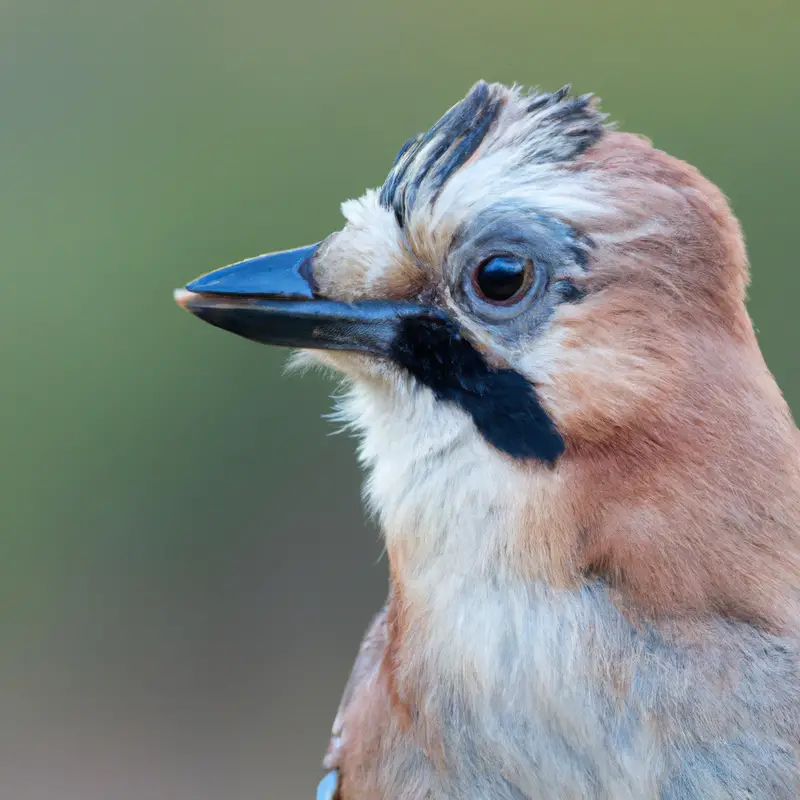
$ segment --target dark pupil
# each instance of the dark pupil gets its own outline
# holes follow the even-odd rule
[[[521,259],[502,257],[494,257],[480,266],[475,277],[478,289],[486,299],[499,302],[509,300],[522,288],[525,277],[525,262]]]

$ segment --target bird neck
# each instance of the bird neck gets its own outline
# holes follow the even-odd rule
[[[359,382],[344,401],[342,413],[362,434],[360,457],[368,472],[365,495],[384,532],[394,580],[406,605],[430,608],[434,597],[541,584],[553,589],[579,589],[599,577],[609,589],[609,596],[627,614],[646,619],[719,616],[747,621],[779,634],[797,630],[800,612],[800,438],[787,407],[758,350],[753,348],[711,360],[673,398],[652,409],[642,407],[641,427],[619,430],[612,441],[595,446],[571,439],[567,431],[567,452],[555,467],[513,459],[487,445],[463,411],[439,401],[425,387]]]
[[[407,392],[378,385],[358,384],[346,398],[340,415],[351,421],[361,434],[360,458],[368,473],[364,497],[380,522],[394,574],[406,584],[408,590],[423,594],[441,584],[443,575],[468,583],[540,579],[564,584],[575,569],[569,564],[578,536],[577,520],[571,509],[565,473],[541,462],[516,460],[488,445],[463,410],[436,400],[426,387],[410,388]]]

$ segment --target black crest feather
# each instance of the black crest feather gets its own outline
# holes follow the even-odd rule
[[[555,92],[521,94],[500,84],[479,81],[463,99],[453,107],[425,133],[414,136],[403,145],[380,191],[380,204],[394,213],[399,225],[403,227],[416,203],[424,184],[426,202],[433,202],[451,176],[471,158],[499,120],[504,107],[509,104],[517,106],[508,110],[508,119],[530,116],[529,135],[518,136],[506,146],[519,148],[522,160],[542,163],[568,161],[579,156],[602,136],[605,117],[596,107],[592,95],[569,96],[570,87],[566,86]]]

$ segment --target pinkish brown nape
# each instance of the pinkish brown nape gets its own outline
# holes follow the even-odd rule
[[[209,323],[256,341],[299,348],[299,363],[321,363],[346,377],[349,387],[338,412],[359,434],[368,503],[384,532],[392,577],[387,604],[367,633],[337,715],[319,795],[347,800],[524,800],[560,798],[636,799],[797,798],[800,792],[800,437],[784,400],[761,355],[745,305],[748,264],[739,226],[721,192],[692,167],[607,124],[591,96],[533,92],[480,82],[430,129],[405,144],[381,188],[343,205],[345,227],[309,248],[266,255],[213,272],[176,293],[177,302]]]

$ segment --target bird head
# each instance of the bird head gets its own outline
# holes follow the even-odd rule
[[[427,573],[536,579],[571,588],[603,579],[624,605],[654,613],[716,611],[782,628],[798,576],[798,465],[796,429],[781,395],[761,356],[744,303],[749,269],[740,229],[720,191],[690,166],[609,125],[592,96],[533,92],[480,82],[427,131],[404,144],[381,187],[343,204],[344,227],[313,246],[259,256],[200,277],[175,295],[180,304],[207,322],[256,341],[300,348],[302,361],[320,362],[346,376],[349,386],[341,414],[362,433],[362,457],[371,472],[366,491],[385,528],[393,573],[410,585]]]

